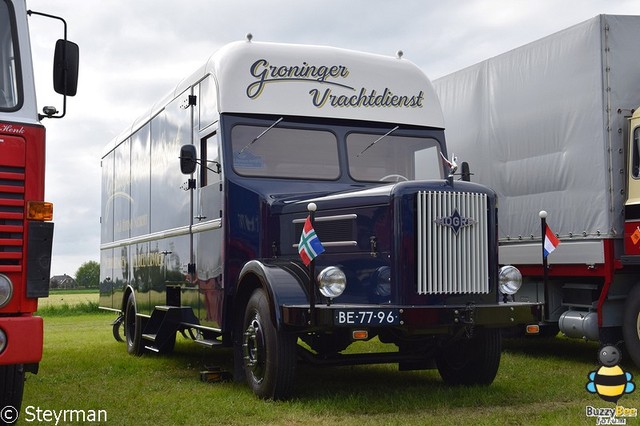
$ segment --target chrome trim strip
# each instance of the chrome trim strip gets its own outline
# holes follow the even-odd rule
[[[190,231],[194,233],[198,233],[210,230],[218,229],[222,228],[222,219],[218,218],[213,220],[196,224],[192,226],[184,226],[167,230],[121,240],[109,243],[101,244],[100,249],[103,250],[122,247],[137,244],[168,238],[181,236],[185,235],[189,235]]]
[[[314,220],[316,222],[324,222],[342,220],[353,220],[357,219],[357,214],[346,214],[344,215],[327,216],[319,217],[315,217]],[[301,218],[299,219],[295,219],[291,222],[295,224],[300,223],[304,223],[306,220],[306,218]]]
[[[355,241],[333,241],[329,242],[323,242],[322,245],[324,247],[353,247],[357,246],[357,242]],[[292,245],[293,248],[298,248],[299,244],[297,243]]]

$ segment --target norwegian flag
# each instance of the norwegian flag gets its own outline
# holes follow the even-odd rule
[[[551,252],[553,252],[560,243],[559,239],[554,235],[550,227],[547,224],[544,239],[544,255],[545,259]]]
[[[319,255],[324,252],[324,248],[319,240],[313,227],[312,227],[310,215],[308,216],[304,224],[303,229],[298,247],[299,254],[305,266],[309,266],[312,260]]]

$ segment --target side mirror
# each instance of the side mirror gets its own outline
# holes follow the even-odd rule
[[[75,96],[77,91],[79,60],[79,48],[77,44],[69,41],[60,39],[56,43],[54,56],[53,77],[54,90],[58,93],[67,96]]]
[[[181,172],[186,175],[190,175],[195,171],[197,163],[197,156],[196,149],[194,145],[182,145],[180,152],[180,164]]]

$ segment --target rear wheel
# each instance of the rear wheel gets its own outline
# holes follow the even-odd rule
[[[6,417],[0,417],[0,424],[10,424],[14,422],[10,416],[19,413],[23,395],[25,376],[24,364],[15,364],[13,365],[4,365],[0,366],[0,409],[0,413]],[[2,409],[9,406],[15,408],[18,412],[14,412]]]
[[[436,357],[436,364],[441,377],[447,384],[458,385],[488,385],[492,383],[497,373],[500,361],[501,351],[501,335],[499,329],[485,329],[476,331],[473,337],[469,339],[461,339],[445,347]]]
[[[630,292],[625,303],[623,321],[623,335],[626,352],[636,365],[640,367],[640,284],[637,284]]]
[[[293,389],[296,365],[296,337],[277,330],[271,319],[269,302],[263,289],[259,289],[254,291],[246,307],[243,324],[242,346],[243,364],[246,381],[257,396],[264,399],[285,399],[290,396]]]
[[[144,352],[144,347],[142,343],[142,320],[137,314],[137,310],[134,296],[132,292],[127,299],[124,318],[125,341],[127,345],[127,349],[128,353],[138,356],[142,355]]]

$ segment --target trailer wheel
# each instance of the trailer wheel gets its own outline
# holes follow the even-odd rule
[[[630,292],[625,303],[622,330],[626,352],[633,361],[636,366],[640,366],[640,284],[637,284]]]
[[[24,387],[25,375],[24,364],[14,364],[12,365],[4,365],[0,366],[0,424],[10,424],[15,423],[8,416],[12,416],[16,414],[8,409],[2,410],[3,408],[11,406],[19,412],[21,407]],[[1,415],[7,416],[6,419]]]
[[[296,364],[296,338],[276,329],[270,318],[270,305],[265,293],[262,289],[256,289],[252,295],[246,307],[243,324],[242,348],[244,372],[248,383],[254,393],[261,398],[278,400],[285,399],[291,394],[293,388]]]
[[[444,382],[451,385],[488,385],[492,383],[497,373],[501,355],[501,334],[499,329],[476,330],[474,337],[467,339],[461,339],[446,347],[436,356],[436,364],[439,372]]]
[[[128,353],[134,355],[139,356],[144,353],[144,347],[142,343],[142,319],[137,315],[137,310],[133,293],[131,293],[127,300],[124,317],[124,323],[125,337]]]

